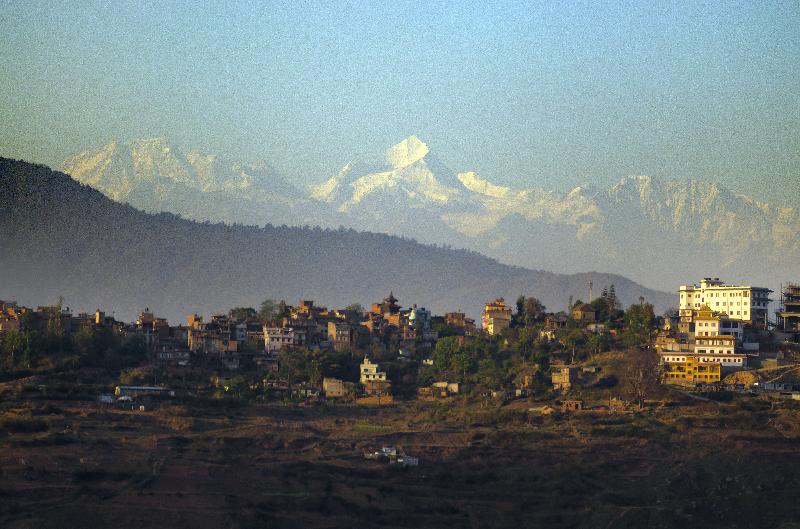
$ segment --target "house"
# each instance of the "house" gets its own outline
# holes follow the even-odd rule
[[[430,388],[430,392],[431,396],[439,397],[444,398],[457,395],[460,393],[460,384],[444,381],[439,381],[432,384]]]
[[[476,331],[475,323],[474,319],[469,318],[462,312],[451,312],[445,314],[444,321],[448,326],[456,330],[459,335],[470,336],[474,335]]]
[[[423,307],[418,307],[415,303],[410,310],[409,308],[409,313],[408,318],[410,326],[418,330],[426,330],[431,328],[431,312]]]
[[[327,336],[336,351],[346,350],[352,348],[355,344],[355,339],[356,331],[354,326],[345,321],[329,321],[327,327]]]
[[[384,397],[391,398],[391,382],[385,379],[383,380],[367,380],[364,384],[364,391],[366,396],[371,397]]]
[[[360,367],[360,378],[359,380],[362,385],[366,385],[367,382],[376,381],[387,381],[386,374],[387,373],[379,371],[379,365],[371,362],[368,357],[365,357]]]
[[[675,382],[680,383],[715,383],[721,381],[722,365],[722,359],[712,355],[700,355],[693,353],[659,352],[660,360],[663,367],[663,379],[665,383]]]
[[[573,411],[582,411],[584,408],[584,404],[582,400],[564,400],[561,405],[562,411],[568,412]]]
[[[265,324],[263,328],[265,349],[268,353],[303,346],[306,342],[306,330],[296,327],[288,327],[284,326],[278,327],[269,326]]]
[[[304,382],[292,386],[291,391],[292,396],[296,398],[318,398],[320,395],[320,389],[317,387]]]
[[[507,307],[503,298],[498,298],[493,302],[485,304],[482,316],[482,322],[483,330],[491,336],[499,335],[504,330],[510,327],[512,312],[511,308]]]
[[[540,332],[540,338],[547,338],[551,340],[555,340],[557,331],[566,327],[568,320],[567,314],[561,312],[553,314],[545,314],[544,327]]]
[[[588,304],[578,304],[572,308],[571,315],[572,319],[580,323],[587,324],[592,323],[596,321],[596,312],[593,306]]]
[[[345,385],[343,381],[337,378],[325,377],[323,380],[323,391],[324,395],[328,398],[340,398],[346,396],[346,390]]]
[[[578,381],[578,376],[579,368],[574,366],[554,366],[552,371],[551,378],[554,390],[567,391]]]

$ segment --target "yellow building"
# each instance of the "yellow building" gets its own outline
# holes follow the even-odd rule
[[[664,370],[663,378],[665,383],[675,382],[713,383],[721,381],[721,363],[693,354],[669,352],[660,353],[662,363]]]
[[[483,329],[491,336],[499,334],[510,326],[512,314],[512,310],[506,306],[503,298],[498,298],[493,302],[485,305],[482,317],[482,321]]]

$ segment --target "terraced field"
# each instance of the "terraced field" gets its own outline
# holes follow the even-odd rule
[[[104,408],[88,402],[5,397],[0,430],[0,528],[143,527],[241,528],[406,527],[598,527],[602,528],[701,527],[793,527],[800,514],[796,500],[800,414],[789,402],[776,407],[753,399],[723,403],[684,400],[636,414],[556,414],[545,417],[531,411],[529,401],[490,410],[466,403],[398,403],[387,407],[250,405],[204,401],[154,405],[145,411]],[[422,461],[418,468],[402,468],[364,459],[363,451],[394,443]]]

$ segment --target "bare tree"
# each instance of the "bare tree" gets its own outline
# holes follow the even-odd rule
[[[656,353],[650,349],[643,350],[632,348],[627,351],[624,377],[632,397],[637,401],[640,409],[644,408],[644,402],[645,398],[653,393],[659,385],[660,373],[659,359]]]

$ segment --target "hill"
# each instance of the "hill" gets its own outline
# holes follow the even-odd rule
[[[391,289],[403,304],[417,303],[438,312],[459,309],[476,316],[483,302],[501,296],[513,299],[520,294],[537,296],[552,310],[564,309],[570,296],[584,299],[590,279],[598,292],[605,285],[615,284],[618,297],[628,305],[643,296],[661,311],[674,303],[672,295],[648,289],[618,275],[594,273],[566,275],[507,266],[473,252],[419,244],[403,238],[343,229],[300,228],[268,225],[264,228],[193,222],[168,213],[148,214],[112,201],[95,190],[46,167],[0,158],[0,268],[3,272],[0,296],[26,303],[42,303],[62,294],[72,308],[116,310],[118,317],[130,318],[145,306],[173,320],[182,320],[189,312],[207,313],[241,305],[256,305],[266,297],[283,298],[291,302],[303,297],[334,306],[355,302],[365,304],[382,298]]]

